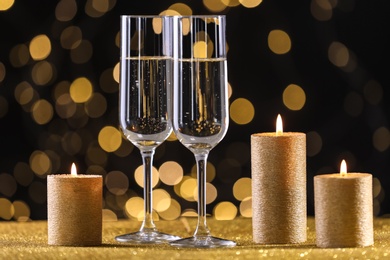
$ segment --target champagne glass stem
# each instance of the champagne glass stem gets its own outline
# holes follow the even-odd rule
[[[206,212],[206,173],[207,161],[208,153],[204,153],[200,154],[196,154],[195,157],[197,165],[198,192],[198,221],[196,229],[193,236],[210,236],[210,232],[207,225]]]
[[[155,152],[154,148],[153,150],[141,151],[144,169],[144,218],[140,231],[147,232],[151,232],[156,231],[156,227],[153,221],[152,202],[152,169],[153,157]]]

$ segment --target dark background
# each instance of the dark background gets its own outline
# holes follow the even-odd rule
[[[251,133],[274,131],[276,115],[280,113],[283,117],[285,131],[308,132],[316,131],[323,139],[320,152],[307,158],[308,196],[308,214],[313,216],[313,194],[312,179],[316,174],[338,172],[341,159],[347,159],[349,171],[372,173],[380,185],[381,189],[376,199],[376,215],[382,216],[390,213],[390,203],[387,193],[390,189],[390,179],[389,148],[379,152],[373,145],[373,133],[382,126],[388,129],[390,112],[389,73],[390,35],[389,0],[333,1],[332,17],[326,21],[317,21],[310,12],[314,1],[297,1],[265,0],[256,8],[247,8],[243,6],[229,7],[218,13],[227,15],[227,27],[229,82],[233,90],[230,100],[244,98],[251,101],[255,109],[254,119],[249,124],[239,125],[231,121],[228,133],[224,139],[210,154],[209,161],[218,166],[223,161],[230,144],[234,143],[243,149],[237,153],[249,154]],[[38,126],[16,101],[14,95],[15,86],[24,80],[31,82],[31,67],[15,68],[9,63],[9,52],[17,44],[27,44],[36,35],[45,34],[52,38],[53,43],[58,42],[53,27],[73,24],[82,27],[83,37],[92,43],[95,52],[87,64],[75,65],[68,60],[69,51],[54,47],[50,57],[57,69],[56,81],[37,89],[42,98],[51,98],[51,90],[55,83],[65,79],[71,81],[80,76],[86,76],[98,84],[100,74],[108,68],[112,68],[119,62],[119,49],[115,42],[119,29],[119,14],[159,14],[177,1],[116,1],[112,9],[100,17],[91,19],[84,11],[85,1],[78,1],[78,14],[69,22],[56,22],[54,11],[59,2],[47,0],[43,1],[16,1],[12,8],[0,13],[0,61],[5,67],[5,76],[0,82],[0,94],[7,102],[7,112],[0,119],[0,174],[13,174],[16,162],[29,162],[31,152],[46,149],[39,144],[40,133],[47,130],[48,126]],[[157,152],[154,165],[159,165],[168,160],[176,160],[189,172],[194,163],[193,155],[177,142],[166,142]],[[218,201],[229,200],[235,203],[231,190],[234,181],[241,177],[250,177],[250,159],[237,164],[227,172],[237,172],[237,176],[226,176],[215,180],[214,184],[219,191],[217,201],[207,209],[212,209]],[[357,65],[353,71],[346,71],[332,64],[328,57],[328,46],[335,41],[345,44]],[[293,83],[300,86],[306,93],[306,103],[300,111],[291,111],[283,104],[282,93],[286,86]],[[0,198],[4,197],[11,201],[22,200],[29,204],[32,219],[46,219],[46,203],[35,203],[29,196],[26,188],[19,185],[16,192],[10,197],[0,192]],[[267,41],[268,33],[275,29],[281,29],[289,34],[292,44],[291,51],[283,55],[277,55],[270,50]],[[142,162],[138,152],[133,152],[126,159],[110,154],[108,161],[103,167],[106,172],[114,170],[131,172]],[[94,132],[93,126],[111,125],[117,126],[117,93],[104,93],[108,104],[107,112],[102,118],[92,120],[85,130]],[[63,156],[56,172],[68,172],[71,161],[77,161],[81,170],[86,170],[89,165],[82,154]],[[376,81],[382,93],[380,102],[374,105],[365,100],[365,87],[368,81]],[[352,92],[361,100],[361,112],[354,117],[345,112],[345,105]],[[212,14],[200,0],[182,1],[191,8],[193,14]],[[45,184],[47,179],[35,177],[38,182]],[[389,134],[381,141],[389,145]],[[183,200],[183,207],[195,206]],[[129,169],[128,161],[133,161]],[[143,190],[138,189],[140,196]]]

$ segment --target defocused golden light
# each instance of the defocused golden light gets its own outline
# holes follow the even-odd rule
[[[16,100],[20,105],[24,105],[30,103],[32,100],[34,96],[34,91],[35,91],[31,86],[30,84],[25,81],[17,85],[14,92],[14,96]]]
[[[56,19],[62,22],[66,22],[72,20],[75,16],[77,12],[77,4],[75,0],[60,0],[57,5],[55,9],[55,13]]]
[[[159,213],[160,217],[166,220],[174,220],[180,217],[181,211],[181,207],[180,203],[173,199],[171,199],[169,208],[164,211],[160,212]]]
[[[331,1],[327,0],[312,0],[310,6],[310,10],[313,17],[319,21],[327,21],[331,19],[333,14],[333,10],[332,8]]]
[[[15,1],[13,0],[4,0],[0,1],[0,11],[5,11],[11,8],[13,5]]]
[[[184,199],[188,201],[195,201],[194,195],[195,191],[196,188],[197,190],[197,180],[193,178],[188,178],[183,181],[180,187],[180,196]]]
[[[157,212],[161,212],[166,210],[170,207],[171,203],[171,198],[170,194],[166,191],[162,189],[155,189],[152,191],[153,201],[153,209],[157,211]]]
[[[17,162],[14,167],[13,175],[18,184],[19,184],[22,186],[26,187],[29,185],[30,185],[34,178],[34,174],[30,168],[29,165],[24,162]]]
[[[13,205],[8,199],[4,198],[0,198],[0,218],[1,218],[5,220],[9,220],[13,217],[14,213],[14,207]]]
[[[90,99],[85,103],[85,111],[88,116],[92,118],[98,118],[100,117],[106,112],[107,108],[107,102],[105,96],[99,93],[94,93]]]
[[[244,125],[250,123],[253,119],[255,114],[255,110],[253,104],[248,100],[244,98],[238,98],[232,102],[230,106],[230,118],[236,123],[240,125]]]
[[[56,99],[55,109],[57,114],[60,118],[66,119],[72,117],[76,112],[77,106],[76,108],[76,103],[74,103],[69,94],[64,94],[62,95]]]
[[[29,163],[31,168],[33,172],[39,176],[42,176],[47,174],[50,173],[51,167],[51,163],[50,159],[47,155],[47,154],[41,151],[34,151],[30,156]]]
[[[92,7],[99,12],[100,12],[104,13],[108,11],[110,7],[109,2],[111,1],[107,0],[92,0]]]
[[[103,71],[104,72],[100,75],[99,82],[100,88],[106,93],[114,93],[118,92],[119,88],[119,85],[117,80],[116,82],[115,76],[119,76],[119,71],[114,72],[112,68],[110,68]],[[117,68],[115,66],[114,70],[119,68]],[[114,75],[117,73],[118,73],[118,75]]]
[[[38,85],[42,86],[47,84],[53,79],[54,73],[54,68],[51,63],[50,63],[46,61],[41,61],[34,65],[32,69],[32,78],[35,84]]]
[[[322,148],[322,144],[323,144],[321,136],[317,132],[313,131],[306,133],[307,145],[307,155],[310,157],[317,155],[321,150]]]
[[[106,126],[100,130],[98,137],[98,141],[101,148],[107,152],[113,152],[119,148],[121,144],[122,140],[122,136],[120,131],[116,128],[111,126]]]
[[[254,8],[261,4],[262,2],[262,0],[240,0],[238,1],[242,4],[241,5],[247,8]]]
[[[243,199],[240,204],[239,209],[240,213],[243,217],[250,218],[252,217],[252,197],[248,197],[244,199]]]
[[[215,212],[213,212],[215,219],[220,220],[232,220],[236,217],[237,213],[237,209],[235,205],[233,203],[224,201],[226,202],[221,202],[216,205],[213,211]]]
[[[159,174],[160,180],[164,183],[168,185],[175,185],[179,183],[183,178],[183,169],[179,163],[172,161],[167,161],[160,166],[159,170]]]
[[[207,45],[205,41],[197,41],[199,42],[195,42],[193,47],[194,53],[194,58],[207,58]]]
[[[91,98],[93,90],[93,88],[92,84],[88,79],[84,77],[79,77],[81,78],[78,78],[72,82],[69,91],[70,95],[72,99],[75,103],[83,103],[87,101]]]
[[[61,46],[65,49],[72,49],[78,47],[82,40],[82,32],[80,28],[76,26],[69,26],[63,30],[60,36],[60,40]]]
[[[188,5],[181,3],[176,3],[169,6],[169,7],[167,11],[175,11],[178,16],[178,14],[183,15],[192,15],[192,10]]]
[[[306,96],[304,91],[300,86],[293,84],[291,84],[287,86],[283,92],[283,102],[286,107],[291,110],[296,111],[302,109],[306,102]]]
[[[206,167],[206,181],[208,182],[212,182],[214,179],[216,175],[216,171],[215,167],[212,163],[208,161]],[[194,164],[191,169],[191,177],[197,179],[197,166],[198,165]]]
[[[378,105],[381,101],[383,98],[383,88],[381,84],[375,80],[371,80],[367,82],[364,87],[364,96],[367,101],[368,102],[373,105]]]
[[[339,42],[332,42],[329,47],[328,50],[328,58],[335,66],[340,67],[346,67],[349,61],[349,51],[347,47],[343,44]]]
[[[158,18],[153,18],[152,21],[152,27],[155,34],[161,34],[162,30],[162,18],[160,17],[156,17]]]
[[[28,48],[25,44],[19,44],[12,48],[9,55],[9,59],[12,66],[18,68],[23,66],[27,64],[30,59],[30,54]]]
[[[14,201],[13,204],[14,209],[14,213],[13,218],[18,221],[25,221],[29,220],[30,214],[30,209],[28,205],[25,202],[21,201]]]
[[[215,186],[212,184],[208,182],[206,184],[206,204],[210,204],[214,202],[216,200],[218,193],[218,192]],[[194,197],[195,201],[199,200],[198,199],[198,190],[196,187]]]
[[[33,107],[32,108],[32,113],[31,115],[34,120],[37,124],[42,125],[47,124],[53,117],[53,115],[54,113],[52,105],[46,100],[42,99],[34,103]]]
[[[144,169],[143,165],[139,165],[141,166],[137,167],[134,173],[134,177],[136,182],[139,186],[143,188],[144,186]],[[159,173],[157,169],[153,165],[152,170],[152,187],[154,187],[158,184],[159,180]]]
[[[239,5],[240,5],[240,1],[238,0],[221,0],[221,2],[225,5],[229,7],[235,7]]]
[[[373,135],[372,139],[373,145],[378,151],[383,152],[387,150],[389,148],[390,144],[390,134],[388,128],[384,127],[378,127],[380,128],[376,129]]]
[[[5,117],[8,112],[8,101],[2,96],[0,96],[0,118]]]
[[[113,77],[116,82],[119,83],[119,70],[120,66],[119,65],[120,63],[118,62],[115,66],[113,70]]]
[[[106,175],[105,180],[105,184],[107,188],[112,194],[117,195],[122,195],[126,193],[129,187],[129,182],[128,178],[123,172],[117,171],[111,171]]]
[[[364,101],[360,94],[356,92],[352,91],[346,95],[346,97],[344,103],[344,109],[347,114],[353,117],[357,117],[362,113],[364,106]]]
[[[378,197],[381,192],[382,188],[380,180],[377,178],[373,178],[373,196],[374,198]]]
[[[107,209],[103,209],[102,212],[102,221],[104,222],[117,221],[118,219],[117,215],[111,210]]]
[[[137,219],[142,219],[144,215],[144,200],[140,197],[132,197],[126,202],[125,206],[125,210],[128,216],[130,216]]]
[[[13,176],[7,173],[0,173],[0,194],[2,194],[8,197],[10,197],[14,196],[14,195],[17,190],[17,184]]]
[[[92,56],[93,52],[93,47],[91,43],[87,40],[82,40],[79,45],[75,48],[72,48],[70,52],[70,57],[73,63],[78,64],[82,64],[88,62]]]
[[[233,89],[230,83],[228,81],[228,97],[230,100],[230,96],[231,97],[233,93]]]
[[[271,31],[270,32],[268,36],[268,46],[272,52],[273,51],[276,54],[284,54],[290,51],[291,49],[291,40],[289,36],[286,32],[281,30],[276,29]]]
[[[35,36],[31,41],[29,46],[29,50],[31,57],[35,60],[42,60],[48,57],[51,52],[51,44],[50,40],[47,36],[42,34],[42,35]]]
[[[203,0],[203,4],[206,8],[212,12],[218,13],[216,12],[221,12],[226,9],[227,6],[220,0]]]
[[[192,209],[185,209],[181,215],[183,217],[194,217],[194,218],[198,217],[198,214],[196,210]],[[187,230],[189,230],[188,228]]]
[[[240,201],[241,201],[246,198],[252,196],[252,186],[251,178],[244,177],[246,178],[242,178],[236,181],[233,186],[233,194],[236,199]]]

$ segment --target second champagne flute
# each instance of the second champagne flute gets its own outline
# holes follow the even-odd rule
[[[169,243],[178,247],[199,247],[203,248],[230,247],[237,245],[234,241],[218,238],[211,235],[206,219],[206,169],[208,154],[224,137],[227,131],[229,122],[228,105],[228,93],[225,28],[226,18],[222,15],[208,16],[187,16],[175,18],[174,35],[175,43],[174,56],[173,129],[179,141],[194,154],[197,166],[198,198],[198,220],[196,229],[192,237],[184,238]]]
[[[144,243],[164,243],[181,238],[176,236],[159,232],[154,224],[152,214],[152,167],[155,150],[172,133],[172,126],[170,118],[171,114],[172,54],[172,30],[171,17],[121,15],[120,68],[119,119],[120,127],[127,139],[133,143],[141,152],[144,170],[144,218],[141,228],[136,232],[117,236],[116,240],[121,242]]]

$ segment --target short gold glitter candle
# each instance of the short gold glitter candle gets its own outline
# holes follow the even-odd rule
[[[48,245],[77,246],[87,246],[100,245],[102,241],[102,176],[98,175],[93,175],[77,174],[74,163],[72,166],[72,174],[61,174],[49,175],[47,179],[48,213]]]
[[[341,165],[340,173],[318,175],[314,177],[315,218],[316,236],[316,243],[318,247],[328,248],[341,247],[360,247],[369,246],[374,243],[373,218],[372,175],[367,173],[347,173],[345,160]]]
[[[306,191],[306,136],[304,133],[292,132],[283,133],[281,119],[279,114],[277,121],[277,131],[272,133],[258,133],[251,136],[252,187],[252,214],[253,242],[261,244],[292,244],[305,242],[307,238],[306,230],[307,226]]]

